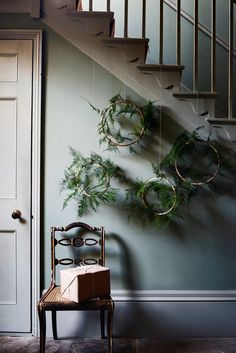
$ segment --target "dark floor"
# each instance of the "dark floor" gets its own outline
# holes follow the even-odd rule
[[[223,339],[149,339],[145,338],[127,339],[115,338],[113,352],[116,353],[236,353],[236,339],[229,338]],[[47,339],[46,348],[46,353],[107,353],[107,341],[99,339],[85,339],[61,340],[55,341],[52,339]],[[0,353],[39,353],[39,339],[30,337],[16,337],[0,336]]]

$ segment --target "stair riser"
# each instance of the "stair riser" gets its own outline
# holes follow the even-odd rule
[[[172,92],[179,92],[180,88],[181,73],[172,71],[170,72],[166,71],[160,72],[161,71],[155,72],[146,72],[142,71],[143,75],[149,75],[153,77],[153,79],[161,88],[170,90]]]
[[[50,0],[51,6],[55,7],[55,9],[59,9],[66,8],[69,10],[76,10],[76,0]],[[44,8],[49,1],[48,0],[44,0]]]
[[[123,44],[119,43],[115,44],[116,43],[112,44],[105,44],[105,46],[110,49],[109,50],[111,53],[114,52],[117,54],[119,52],[124,62],[136,64],[134,65],[143,64],[144,64],[146,59],[146,47],[143,43],[137,44]],[[117,59],[116,55],[114,59]]]
[[[83,31],[85,29],[88,33],[94,36],[100,37],[108,37],[110,36],[112,32],[112,28],[111,23],[109,18],[107,19],[102,19],[94,17],[95,18],[81,18],[69,15],[72,21],[76,21],[78,23],[78,27],[83,27]]]

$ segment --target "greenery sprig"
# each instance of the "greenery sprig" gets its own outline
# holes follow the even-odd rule
[[[158,108],[150,101],[145,105],[141,107],[136,105],[135,103],[127,99],[123,99],[121,95],[119,93],[110,99],[109,104],[105,109],[101,110],[95,107],[89,102],[89,103],[92,108],[101,118],[98,124],[99,144],[107,143],[107,149],[114,152],[118,151],[120,147],[129,147],[130,152],[136,152],[133,146],[135,143],[139,144],[144,134],[153,129],[159,116]],[[122,130],[127,130],[127,134],[125,136]]]
[[[122,179],[122,170],[109,159],[103,160],[102,157],[95,153],[91,153],[90,157],[84,157],[77,151],[71,147],[69,147],[72,158],[72,164],[64,171],[64,177],[61,182],[61,191],[65,190],[69,192],[66,197],[63,204],[63,209],[67,206],[70,200],[75,199],[78,205],[78,216],[82,216],[89,211],[89,209],[96,211],[98,207],[102,204],[108,203],[116,201],[118,194],[118,190],[110,186],[110,182],[112,178]]]

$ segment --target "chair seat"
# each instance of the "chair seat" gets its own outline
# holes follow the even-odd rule
[[[114,302],[110,296],[92,298],[87,301],[85,301],[78,303],[72,301],[62,297],[61,292],[61,286],[56,286],[49,289],[43,296],[39,302],[39,305],[48,311],[53,310],[89,310],[114,309]]]

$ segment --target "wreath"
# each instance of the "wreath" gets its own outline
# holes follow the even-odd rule
[[[183,197],[175,185],[165,173],[161,172],[159,166],[152,164],[152,168],[155,176],[147,180],[137,179],[133,185],[130,188],[126,189],[126,203],[128,207],[130,217],[137,214],[145,223],[152,223],[158,228],[166,227],[169,223],[181,217],[178,211],[178,206],[183,202]]]
[[[168,154],[163,159],[160,164],[160,167],[167,173],[172,175],[174,179],[176,187],[182,195],[186,203],[188,204],[193,196],[196,195],[200,188],[201,187],[207,188],[212,191],[217,192],[217,185],[220,177],[226,177],[225,172],[231,169],[232,165],[225,155],[221,145],[216,141],[211,139],[211,133],[205,138],[201,137],[200,133],[203,127],[201,126],[191,132],[185,131],[178,136],[172,146]]]
[[[118,194],[118,190],[110,186],[110,182],[112,178],[122,178],[122,170],[109,159],[103,160],[102,157],[95,153],[91,153],[89,157],[85,158],[76,150],[70,147],[70,152],[72,156],[73,160],[70,166],[64,171],[64,177],[61,182],[61,191],[65,190],[69,191],[63,203],[63,208],[65,208],[70,200],[75,199],[78,205],[78,216],[81,216],[88,212],[89,209],[96,211],[98,207],[102,204],[108,203],[116,201]]]
[[[166,215],[172,211],[175,207],[176,201],[176,192],[175,188],[171,182],[167,178],[161,177],[152,177],[144,182],[138,193],[141,197],[144,205],[146,208],[150,208],[155,215],[160,216]]]
[[[138,144],[146,132],[151,130],[155,124],[158,113],[158,108],[150,101],[142,107],[140,107],[130,100],[121,98],[123,97],[119,93],[110,99],[109,104],[105,109],[101,110],[95,107],[90,103],[90,105],[101,117],[98,127],[98,133],[100,137],[99,142],[107,144],[107,149],[114,152],[117,152],[119,147],[129,147],[130,152],[135,152],[133,145]]]

